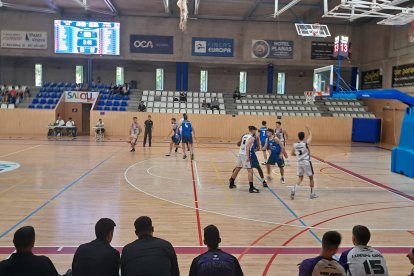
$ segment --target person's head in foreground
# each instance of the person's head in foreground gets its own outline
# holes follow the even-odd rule
[[[210,249],[218,249],[219,245],[221,242],[220,234],[218,228],[214,225],[210,225],[204,228],[204,244]]]
[[[299,132],[298,135],[299,140],[302,141],[305,139],[305,133],[303,132]]]
[[[112,219],[106,218],[102,218],[96,223],[95,227],[95,231],[96,237],[99,240],[106,241],[109,243],[112,241],[113,237],[114,229],[116,225],[114,221]]]
[[[336,254],[339,248],[342,238],[340,233],[336,231],[328,231],[323,235],[322,242],[322,251],[321,255],[326,258],[332,258],[332,256]]]
[[[256,134],[257,128],[254,126],[249,126],[248,129],[251,134],[254,135]]]
[[[13,242],[16,249],[17,253],[28,252],[32,252],[35,242],[35,231],[33,227],[31,226],[24,226],[17,230],[14,235]]]
[[[369,229],[365,226],[359,225],[357,225],[353,227],[352,234],[353,234],[352,239],[354,245],[360,245],[365,246],[369,243],[371,235]]]
[[[411,263],[412,264],[414,265],[414,248],[412,248],[407,255],[407,257]]]
[[[135,222],[134,223],[135,228],[135,232],[139,239],[140,238],[146,236],[152,236],[154,231],[151,218],[150,218],[147,216],[142,216],[138,218],[137,218]]]

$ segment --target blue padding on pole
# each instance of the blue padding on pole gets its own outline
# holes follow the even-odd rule
[[[381,90],[361,90],[356,93],[356,98],[361,99],[389,99],[398,100],[406,104],[411,107],[413,107],[414,105],[414,97],[395,89],[383,89]]]
[[[273,92],[274,73],[274,68],[273,64],[268,64],[267,69],[267,92],[268,94],[272,94]]]

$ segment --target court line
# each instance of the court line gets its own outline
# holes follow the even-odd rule
[[[294,228],[302,228],[322,230],[331,230],[331,228],[311,227],[310,226],[306,227],[299,225],[293,225],[281,223],[270,221],[248,218],[223,213],[200,208],[197,210],[207,213],[226,217],[236,219],[260,223],[274,225],[281,225]],[[128,185],[129,185],[136,190],[144,194],[153,198],[179,206],[190,209],[196,209],[195,207],[178,202],[166,199],[156,195],[148,192],[138,187],[132,183],[129,179],[127,175],[130,170],[137,165],[140,165],[145,162],[156,158],[149,159],[143,160],[132,165],[125,170],[124,174],[124,178]],[[405,232],[412,229],[377,229],[373,228],[375,229],[370,229],[370,231],[403,231]],[[336,229],[339,231],[349,231],[349,228],[345,228],[343,229]],[[376,204],[373,201],[372,204]]]
[[[200,217],[198,200],[197,193],[197,189],[194,171],[193,161],[192,161],[190,157],[191,170],[192,178],[193,189],[194,197],[195,208],[197,224],[198,232],[199,243],[201,247],[203,244],[203,242],[201,230],[201,224]]]
[[[27,148],[17,151],[7,154],[3,155],[0,156],[0,158],[2,158],[10,156],[16,154],[32,149],[42,146],[38,144],[39,145],[37,145]]]
[[[358,214],[363,213],[372,212],[382,210],[396,209],[409,208],[414,208],[414,204],[413,206],[401,206],[387,207],[370,209],[359,211],[349,213],[336,216],[319,222],[312,225],[313,226],[311,227],[320,225],[333,220],[337,220],[337,219]],[[262,275],[265,276],[270,268],[271,265],[278,255],[277,251],[270,259],[264,270]],[[306,232],[306,229],[303,229],[303,230],[293,236],[286,241],[284,242],[282,246],[284,246],[288,244],[292,241],[294,240],[305,232]]]
[[[2,234],[0,235],[0,239],[1,239],[15,229],[20,225],[29,219],[34,215],[44,208],[61,195],[71,187],[76,184],[80,181],[85,177],[91,173],[100,166],[107,161],[117,154],[119,150],[113,153],[108,157],[87,171],[82,175],[78,178],[69,184],[65,186],[56,194],[41,205],[31,212],[25,217],[15,224],[10,228]]]
[[[315,159],[319,160],[319,161],[327,164],[336,169],[352,176],[359,179],[371,184],[391,193],[406,199],[410,201],[414,201],[414,197],[396,189],[390,187],[381,183],[376,181],[357,173],[347,169],[328,161],[324,160],[323,159],[316,156],[311,156]]]
[[[148,168],[146,171],[148,174],[154,177],[160,178],[163,179],[175,180],[173,181],[178,180],[183,181],[184,179],[175,178],[169,177],[160,176],[152,173],[150,171],[154,168],[158,167],[159,166],[155,166]]]

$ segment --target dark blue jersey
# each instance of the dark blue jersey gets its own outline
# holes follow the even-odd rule
[[[181,135],[184,137],[191,137],[192,135],[192,126],[190,121],[186,120],[185,119],[182,123],[182,131]]]
[[[269,140],[268,139],[268,144],[267,146],[270,151],[271,151],[271,155],[278,156],[281,154],[281,147],[279,143],[278,143],[273,139]]]
[[[268,128],[266,127],[261,127],[259,130],[260,136],[260,140],[263,144],[266,141],[267,137],[267,132]]]
[[[346,276],[345,270],[336,260],[332,259],[326,259],[320,256],[319,257],[304,260],[300,265],[299,270],[299,276],[318,276],[322,275],[337,276]]]
[[[210,250],[194,259],[191,265],[189,276],[242,276],[243,274],[242,270],[238,261],[235,257],[222,251],[218,249],[216,250]]]

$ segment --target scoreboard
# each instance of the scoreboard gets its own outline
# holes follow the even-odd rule
[[[337,36],[336,38],[335,36],[334,51],[333,56],[335,57],[339,57],[337,56],[348,58],[349,54],[349,37],[347,36]]]
[[[56,20],[54,22],[55,46],[55,53],[89,54],[104,55],[120,55],[120,23],[116,22],[104,22],[82,21]]]

